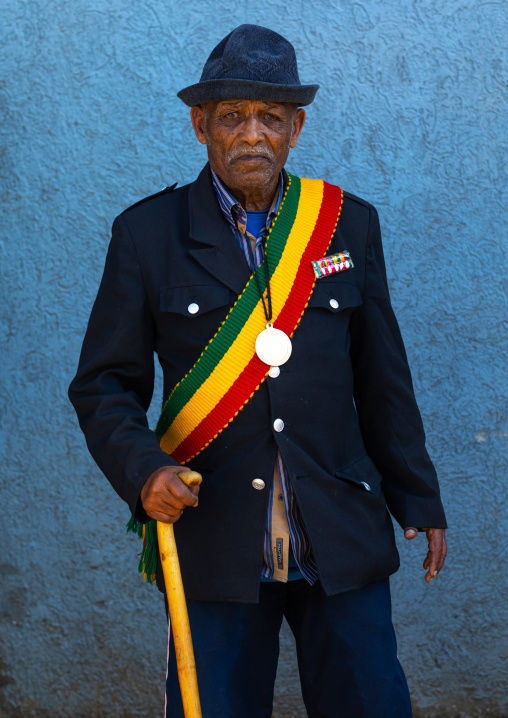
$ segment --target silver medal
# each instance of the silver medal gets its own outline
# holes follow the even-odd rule
[[[272,324],[268,323],[265,329],[256,337],[255,347],[256,353],[263,362],[271,366],[279,366],[285,363],[290,358],[292,350],[292,345],[290,337],[282,331],[274,328]]]

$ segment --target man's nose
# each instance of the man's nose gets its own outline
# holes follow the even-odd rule
[[[250,144],[254,145],[260,141],[264,141],[264,137],[262,129],[262,124],[255,114],[250,114],[245,120],[243,124],[242,131],[243,139]]]

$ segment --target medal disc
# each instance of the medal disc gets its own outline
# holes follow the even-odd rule
[[[292,344],[289,336],[282,331],[274,328],[270,325],[257,336],[255,346],[256,353],[263,362],[271,366],[278,366],[285,363],[291,357],[292,348]]]

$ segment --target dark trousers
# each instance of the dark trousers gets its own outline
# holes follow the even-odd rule
[[[327,598],[319,583],[311,587],[304,579],[283,583],[261,583],[259,604],[187,601],[194,647],[203,718],[271,718],[273,694],[279,651],[279,632],[284,615],[295,637],[303,697],[309,718],[410,718],[412,714],[406,680],[397,656],[396,641],[392,623],[389,580],[385,579],[361,588]],[[171,637],[168,650],[167,703],[166,718],[183,718],[173,642]]]

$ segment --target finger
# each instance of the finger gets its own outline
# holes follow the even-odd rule
[[[425,576],[425,578],[426,582],[430,582],[432,580],[437,576],[438,572],[437,565],[435,562],[431,561],[429,565],[429,568]]]
[[[429,564],[429,573],[433,579],[436,575],[437,577],[440,554],[436,553],[437,552],[432,552]]]
[[[187,487],[183,481],[177,476],[172,475],[171,479],[166,486],[176,502],[181,502],[182,508],[189,506],[193,506],[197,504],[197,495],[195,495],[191,489],[200,487]]]
[[[427,529],[426,531],[429,543],[429,550],[423,567],[429,570],[425,578],[428,583],[437,576],[443,565],[446,555],[446,546],[445,531],[441,529]]]
[[[436,577],[437,575],[437,563],[435,557],[433,556],[430,561],[428,571],[426,575],[426,579],[428,575],[429,577],[429,581]]]
[[[174,496],[168,488],[164,486],[162,486],[157,489],[152,490],[151,494],[145,499],[144,506],[148,514],[150,510],[157,510],[163,513],[167,513],[172,514],[187,507],[188,506]]]
[[[161,505],[170,508],[181,510],[186,508],[190,505],[184,502],[168,489],[167,489],[161,497]],[[194,500],[195,503],[195,497]]]
[[[437,569],[439,553],[439,549],[433,549],[432,543],[430,543],[428,553],[424,563],[424,568],[428,569],[425,579],[429,583],[437,574]]]
[[[196,497],[196,502],[192,505],[195,507],[199,506],[198,505],[198,497],[200,489],[200,486],[198,485],[190,487],[189,488],[192,494]]]
[[[447,552],[446,541],[444,537],[435,541],[435,549],[433,546],[432,553],[432,558],[430,568],[431,574],[435,577],[439,573],[442,568],[444,564]]]
[[[175,497],[174,494],[168,493],[168,502],[173,506],[180,508],[186,508],[190,506],[193,507],[197,507],[199,502],[198,496],[199,492],[199,486],[195,487],[191,487],[190,491],[193,497],[191,501],[185,502]]]
[[[418,532],[417,528],[411,527],[407,527],[404,531],[404,537],[409,540],[413,539],[417,536]]]
[[[147,512],[150,517],[160,522],[165,523],[175,523],[180,518],[183,513],[183,510],[172,513],[168,513],[159,511]]]
[[[445,540],[443,551],[442,551],[440,559],[438,563],[438,573],[440,572],[444,565],[447,554],[447,549],[446,542]]]
[[[426,564],[425,568],[428,568],[427,572],[425,576],[425,580],[428,584],[437,574],[435,572],[435,564],[433,563],[433,559],[432,555],[429,555],[426,560]]]
[[[148,514],[152,511],[157,511],[171,515],[179,514],[184,509],[188,507],[188,505],[178,499],[166,488],[162,487],[150,494],[145,500],[143,505]],[[195,497],[193,505],[197,505],[197,501]]]
[[[172,517],[180,516],[183,511],[183,509],[167,505],[167,504],[157,502],[153,502],[152,504],[148,506],[147,513],[158,513],[162,515],[166,515]]]

